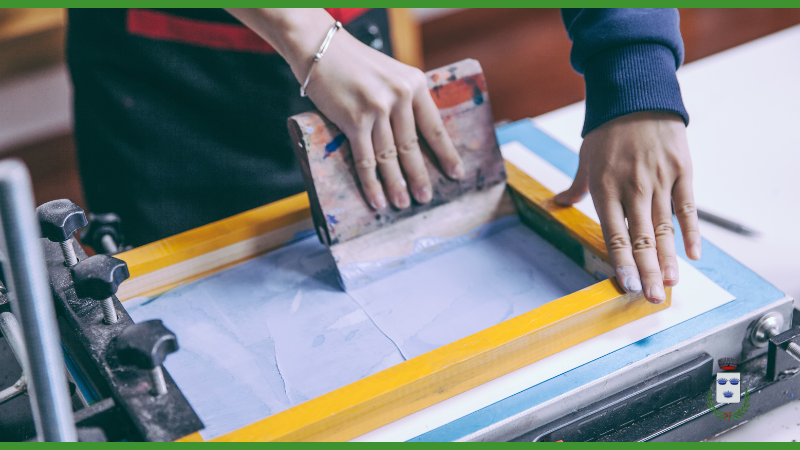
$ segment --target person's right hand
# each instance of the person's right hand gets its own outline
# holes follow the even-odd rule
[[[675,114],[663,111],[641,111],[622,116],[605,123],[587,134],[581,147],[579,168],[571,188],[555,196],[555,203],[566,207],[577,202],[589,191],[599,216],[608,253],[615,270],[619,285],[629,293],[643,292],[650,302],[658,304],[666,300],[665,287],[676,286],[679,280],[672,211],[673,204],[683,237],[686,255],[695,261],[701,257],[701,239],[694,200],[692,178],[692,165],[684,121]]]
[[[409,190],[418,203],[428,203],[432,198],[430,179],[424,162],[417,135],[417,127],[430,146],[447,176],[456,180],[464,176],[464,166],[444,126],[438,110],[429,92],[425,75],[419,70],[401,63],[361,43],[344,30],[339,30],[324,56],[316,65],[307,88],[308,95],[320,111],[343,131],[350,143],[357,172],[366,198],[374,209],[385,208],[386,202],[378,173],[393,206],[403,209],[410,206]]]
[[[410,193],[418,203],[428,203],[432,198],[432,188],[418,140],[417,127],[431,148],[445,174],[454,180],[464,176],[464,166],[445,128],[436,106],[428,90],[426,77],[420,70],[401,63],[357,40],[344,29],[340,29],[333,37],[325,54],[314,66],[306,92],[317,108],[343,132],[349,140],[359,180],[368,203],[375,209],[388,207],[384,187],[392,205],[403,210],[411,205]],[[300,84],[305,81],[314,56],[335,20],[323,9],[229,9],[228,11],[267,40],[286,59]]]

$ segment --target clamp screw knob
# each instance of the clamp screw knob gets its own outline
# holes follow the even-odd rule
[[[122,250],[123,244],[123,238],[121,230],[121,219],[117,214],[111,213],[94,214],[90,213],[88,217],[88,226],[82,229],[79,235],[82,243],[90,246],[98,253],[115,254]]]
[[[112,296],[116,294],[119,285],[130,277],[126,262],[107,255],[95,255],[71,267],[75,289],[78,296],[83,298],[87,297],[101,302],[104,320],[108,324],[116,323],[118,319]]]
[[[152,394],[158,396],[165,394],[167,389],[162,367],[164,361],[167,355],[177,351],[179,347],[175,334],[165,327],[161,320],[152,320],[128,326],[116,339],[117,343],[118,356],[122,364],[136,367],[140,369],[149,371]]]
[[[63,199],[61,200],[56,200],[45,203],[36,208],[36,212],[40,225],[43,237],[49,240],[60,244],[65,260],[66,265],[71,266],[75,265],[78,261],[73,248],[73,237],[76,231],[87,224],[86,216],[83,210],[70,200]]]

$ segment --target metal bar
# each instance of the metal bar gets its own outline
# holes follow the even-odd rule
[[[22,336],[22,331],[16,318],[9,312],[0,313],[0,331],[6,339],[11,350],[25,374],[28,370],[27,366],[28,360],[28,356]]]
[[[7,388],[0,391],[0,405],[17,397],[21,395],[27,391],[27,385],[25,381],[25,377],[24,375],[11,386]]]
[[[20,323],[28,357],[26,377],[38,439],[46,441],[77,441],[77,436],[66,377],[63,368],[63,362],[55,313],[50,292],[42,248],[38,238],[40,234],[38,223],[35,218],[31,181],[26,167],[18,160],[10,159],[0,162],[0,219],[10,274],[6,279],[13,312]]]
[[[19,380],[9,387],[0,392],[0,405],[15,398],[27,391],[27,384],[25,380],[26,366],[28,360],[28,356],[22,338],[22,332],[16,319],[10,312],[2,312],[0,315],[0,332],[5,337],[8,344],[18,363],[23,369],[23,373]]]

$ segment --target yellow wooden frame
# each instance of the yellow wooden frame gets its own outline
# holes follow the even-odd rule
[[[667,289],[667,301],[659,305],[648,303],[642,295],[627,295],[613,279],[609,279],[506,321],[239,429],[213,440],[218,441],[327,441],[351,439],[591,338],[669,306],[671,301],[671,289]],[[291,241],[298,231],[313,229],[307,195],[299,195],[117,255],[129,264],[131,279],[120,287],[120,301],[141,295],[152,295],[269,251]],[[594,274],[609,274],[610,268],[600,226],[575,208],[556,206],[553,193],[510,163],[506,163],[510,190],[523,221]],[[198,432],[181,439],[187,441],[202,440]]]

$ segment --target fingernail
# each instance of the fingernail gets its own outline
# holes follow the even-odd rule
[[[425,203],[429,202],[432,198],[432,196],[430,188],[426,187],[423,188],[418,190],[416,194],[415,193],[415,198],[421,203]]]
[[[379,194],[376,198],[376,204],[377,205],[373,206],[376,210],[378,209],[382,209],[386,207],[386,202],[385,197],[381,194]]]
[[[554,200],[555,200],[556,204],[563,206],[571,206],[579,202],[585,198],[588,194],[588,192],[582,193],[579,197],[574,199],[568,195],[567,191],[557,194]]]
[[[631,266],[624,266],[616,269],[617,280],[623,280],[624,287],[628,292],[632,293],[636,293],[642,290],[641,282],[638,276],[638,272],[636,268]]]
[[[690,258],[694,260],[698,260],[701,258],[702,254],[701,248],[700,244],[695,244],[691,246],[690,251]]]
[[[554,200],[557,205],[564,206],[570,206],[570,203],[567,201],[565,201],[565,197],[564,193],[560,193],[555,196]]]
[[[410,204],[410,200],[409,196],[407,192],[402,192],[400,193],[394,197],[394,202],[395,206],[402,209],[407,208]]]
[[[650,300],[654,303],[659,304],[665,301],[666,297],[665,292],[662,286],[658,285],[653,285],[650,289]]]
[[[642,289],[641,283],[639,279],[633,277],[629,277],[625,279],[625,284],[627,289],[632,292],[640,292]]]
[[[459,162],[458,164],[449,175],[452,179],[460,179],[464,176],[465,172],[465,170],[464,166],[462,162]]]
[[[664,280],[667,281],[676,281],[677,279],[677,271],[673,266],[669,266],[665,269],[664,274]]]

